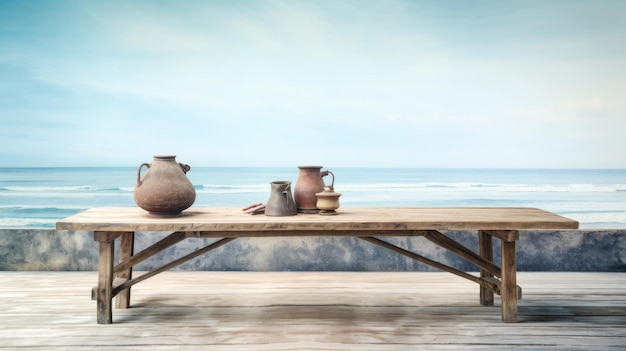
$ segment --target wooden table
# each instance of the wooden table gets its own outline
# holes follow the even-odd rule
[[[102,324],[112,324],[112,299],[117,296],[116,308],[128,308],[130,304],[130,290],[133,285],[241,237],[332,236],[345,236],[356,237],[413,259],[475,282],[480,286],[480,304],[485,305],[494,305],[494,293],[501,295],[502,321],[510,323],[517,322],[517,300],[521,298],[521,289],[516,282],[516,242],[519,238],[519,230],[554,229],[578,229],[578,222],[543,210],[529,208],[340,208],[337,215],[300,214],[286,217],[271,217],[263,215],[251,215],[234,208],[192,208],[176,218],[157,218],[138,208],[130,207],[92,208],[56,223],[57,230],[79,230],[94,231],[94,237],[99,243],[99,263],[98,284],[92,291],[92,298],[97,300],[97,323]],[[391,236],[420,236],[466,259],[479,267],[480,272],[478,276],[448,266],[394,245],[379,238]],[[132,268],[149,257],[187,238],[220,238],[207,246],[133,279]],[[477,231],[479,246],[478,254],[440,232],[446,230],[468,230]],[[139,231],[160,231],[172,233],[139,252],[133,253],[134,233]],[[493,237],[501,240],[501,266],[493,262]],[[118,263],[114,264],[115,242],[120,237]]]

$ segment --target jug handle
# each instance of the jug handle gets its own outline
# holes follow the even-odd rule
[[[287,202],[288,209],[294,206],[295,206],[294,200],[288,191],[283,191],[282,193],[285,198],[286,198]]]
[[[186,164],[180,163],[179,164],[179,165],[184,173],[186,174],[190,169],[190,166]]]
[[[334,179],[335,181],[334,174],[330,171],[326,171],[323,173],[327,173],[323,175],[325,175],[330,174],[332,178],[331,184],[330,187],[332,189],[334,189]]]
[[[293,201],[294,201],[292,196],[288,196],[290,195],[290,185],[288,185],[285,191],[282,192],[282,193],[287,200],[288,206],[292,206],[294,205]]]
[[[148,169],[152,166],[151,165],[150,163],[144,163],[140,165],[137,172],[137,182],[136,186],[138,187],[141,186],[142,182],[141,181],[141,170],[145,165]]]

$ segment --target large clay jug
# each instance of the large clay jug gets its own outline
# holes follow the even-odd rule
[[[270,216],[290,216],[298,214],[291,190],[291,181],[275,181],[270,183],[271,185],[271,189],[270,196],[265,206],[265,215]]]
[[[196,197],[196,193],[193,185],[186,176],[186,172],[190,170],[190,166],[176,162],[175,156],[154,156],[153,163],[144,163],[139,166],[137,173],[137,182],[134,193],[134,197],[135,201],[139,207],[147,211],[152,215],[159,216],[173,216],[180,215],[182,211],[190,207],[194,202]],[[141,171],[144,166],[148,169],[141,178]]]
[[[316,207],[317,199],[315,194],[324,190],[324,182],[322,177],[328,175],[328,171],[321,171],[322,166],[297,166],[300,170],[294,191],[295,202],[296,202],[298,212],[305,213],[318,213],[319,209]]]

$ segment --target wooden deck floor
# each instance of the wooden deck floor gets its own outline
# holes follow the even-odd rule
[[[501,323],[499,299],[494,306],[486,307],[478,305],[478,286],[446,273],[327,273],[175,272],[166,272],[133,287],[132,309],[114,309],[112,325],[98,325],[95,320],[96,304],[90,298],[90,290],[97,278],[96,272],[0,272],[0,350],[209,350],[470,350],[474,349],[533,350],[622,350],[626,345],[626,273],[518,273],[518,282],[523,288],[524,298],[519,305],[519,324]]]

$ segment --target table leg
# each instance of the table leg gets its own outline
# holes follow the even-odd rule
[[[493,247],[492,236],[486,232],[482,231],[478,231],[479,239],[479,246],[480,256],[484,259],[490,262],[493,262]],[[488,306],[492,306],[494,303],[494,292],[482,286],[480,286],[480,301],[481,305]],[[487,270],[481,269],[480,272],[480,278],[491,278],[495,276]]]
[[[502,240],[502,245],[501,249],[502,255],[502,276],[501,289],[502,311],[502,320],[507,323],[513,323],[517,322],[518,313],[517,308],[517,302],[518,298],[517,294],[516,271],[516,242]]]
[[[97,324],[112,324],[112,288],[114,264],[114,240],[119,234],[107,232],[95,232],[94,237],[99,243],[98,285],[96,289],[97,311]]]
[[[121,236],[119,252],[119,262],[123,262],[133,256],[134,250],[134,232],[123,232]],[[116,296],[116,308],[122,308],[124,309],[130,307],[131,289],[130,287],[123,290]],[[126,280],[132,279],[132,266],[124,270],[117,273],[117,277]]]

